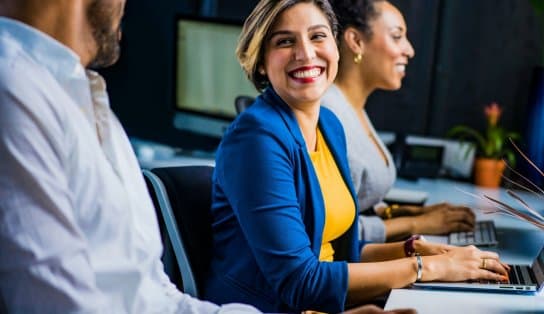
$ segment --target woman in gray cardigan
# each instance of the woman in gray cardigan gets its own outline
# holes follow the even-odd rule
[[[332,110],[340,120],[345,130],[351,174],[361,209],[372,209],[377,216],[367,216],[359,221],[363,240],[374,242],[383,242],[407,237],[412,234],[445,234],[455,231],[473,230],[475,217],[469,208],[443,203],[426,206],[387,206],[382,200],[396,178],[395,166],[388,150],[378,136],[365,111],[367,97],[376,89],[389,90],[400,89],[409,59],[414,56],[414,50],[406,35],[406,24],[400,11],[386,0],[362,0],[356,1],[332,0],[331,3],[340,23],[339,41],[340,61],[338,73],[335,83],[327,92],[322,100],[322,104]]]

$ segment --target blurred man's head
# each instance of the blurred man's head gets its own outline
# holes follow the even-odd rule
[[[42,31],[73,50],[80,58],[83,66],[93,68],[101,68],[111,65],[116,62],[120,55],[121,19],[123,15],[126,0],[4,0],[0,0],[0,16],[6,16],[18,20]]]
[[[121,36],[121,20],[124,9],[125,0],[90,0],[86,10],[86,15],[94,43],[91,43],[91,60],[87,67],[94,68],[100,68],[110,66],[118,60],[120,53],[120,47],[119,43]]]

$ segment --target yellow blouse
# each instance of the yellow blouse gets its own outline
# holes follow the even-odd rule
[[[319,260],[322,261],[334,261],[334,251],[331,242],[342,235],[349,229],[355,218],[355,204],[347,186],[325,141],[319,129],[317,131],[317,138],[316,151],[309,153],[318,178],[323,196],[325,208],[325,221]]]

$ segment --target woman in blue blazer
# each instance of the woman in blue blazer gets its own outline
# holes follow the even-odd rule
[[[239,302],[251,304],[266,312],[299,312],[305,310],[315,310],[323,312],[341,312],[346,303],[363,301],[386,292],[392,288],[405,286],[419,279],[430,280],[440,279],[463,280],[469,277],[483,277],[496,280],[501,276],[488,270],[505,273],[496,254],[475,249],[460,250],[444,245],[429,244],[413,239],[403,243],[370,245],[362,259],[384,261],[380,263],[358,263],[361,259],[356,220],[357,205],[348,167],[344,133],[338,120],[329,110],[320,107],[321,96],[332,83],[337,72],[338,52],[335,39],[336,20],[327,0],[262,0],[247,19],[238,44],[237,55],[249,78],[263,94],[233,122],[225,134],[217,152],[212,194],[213,250],[209,274],[205,281],[204,298],[218,303]],[[320,260],[325,228],[338,211],[328,210],[333,207],[326,192],[333,188],[343,191],[347,196],[344,200],[349,209],[343,220],[348,220],[342,232],[330,241],[334,253],[330,261]],[[317,144],[325,147],[334,161],[331,171],[339,180],[335,181],[338,186],[322,186],[331,178],[320,176],[311,155],[317,151]],[[411,257],[416,251],[422,255],[445,253],[437,256]],[[482,259],[489,270],[478,268]]]

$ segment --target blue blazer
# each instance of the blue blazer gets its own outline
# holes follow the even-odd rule
[[[335,250],[335,262],[322,262],[318,260],[321,246],[324,223],[324,204],[321,189],[299,127],[291,108],[269,87],[255,102],[234,121],[226,132],[216,154],[216,165],[213,180],[212,208],[213,226],[213,247],[211,270],[205,282],[203,298],[220,304],[235,302],[251,304],[265,312],[298,312],[302,310],[315,310],[334,313],[343,311],[347,293],[348,279],[347,262],[359,261],[359,248],[356,216],[348,232],[332,243]],[[340,122],[328,109],[320,107],[319,127],[324,137],[356,204],[356,199],[348,167],[345,138]]]

